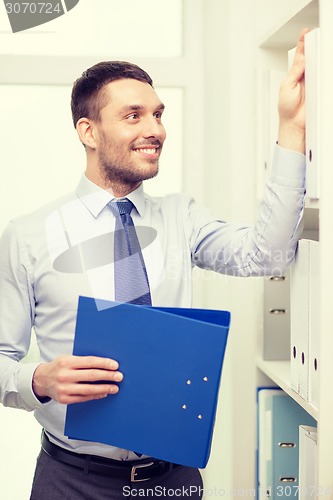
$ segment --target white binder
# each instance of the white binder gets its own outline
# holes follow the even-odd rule
[[[288,68],[289,70],[293,62],[293,60],[295,56],[296,51],[296,47],[293,48],[288,51]]]
[[[299,500],[307,500],[316,498],[317,484],[317,475],[316,471],[317,467],[317,429],[316,427],[301,425],[299,428],[299,483],[298,496]]]
[[[309,401],[314,407],[318,408],[319,404],[319,332],[319,313],[320,297],[319,270],[319,253],[320,243],[316,241],[309,241],[310,248],[309,269],[309,386],[308,397]]]
[[[305,44],[304,48],[305,52],[305,88],[306,110],[306,185],[307,197],[314,199],[319,199],[320,195],[320,184],[319,180],[320,168],[320,126],[321,122],[320,117],[320,31],[318,27],[305,35]]]
[[[290,290],[291,310],[291,381],[292,389],[305,399],[308,399],[308,374],[309,338],[309,263],[310,247],[309,240],[300,240],[299,243],[295,261],[291,269],[291,286]]]
[[[320,289],[319,282],[319,242],[304,239],[299,241],[298,250],[294,264],[291,270],[291,285],[290,290],[291,312],[291,384],[293,389],[305,399],[312,403],[314,407],[318,408],[319,379],[319,346],[318,346]]]

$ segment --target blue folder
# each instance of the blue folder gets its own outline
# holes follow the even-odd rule
[[[80,297],[78,309],[73,355],[93,355],[113,358],[119,362],[120,369],[124,374],[124,379],[119,385],[119,393],[103,399],[68,405],[64,434],[70,438],[103,443],[135,451],[142,454],[184,465],[202,468],[206,466],[209,458],[221,374],[230,321],[230,313],[226,311],[141,306],[123,303],[100,301],[86,297]]]

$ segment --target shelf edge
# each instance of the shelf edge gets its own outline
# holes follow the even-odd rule
[[[279,362],[275,361],[265,361],[258,357],[256,365],[259,370],[263,373],[293,399],[308,413],[317,421],[319,417],[319,411],[309,402],[304,399],[291,388],[290,380],[286,380],[285,373],[283,374],[286,370],[286,366],[291,363],[284,361]],[[280,374],[277,370],[280,364],[281,371]]]

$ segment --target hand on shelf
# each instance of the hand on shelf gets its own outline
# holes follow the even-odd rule
[[[305,68],[304,45],[304,36],[310,29],[304,28],[300,33],[297,43],[296,51],[294,59],[287,76],[283,81],[280,88],[278,111],[279,111],[279,123],[278,144],[287,149],[296,151],[305,154],[305,93],[304,74]]]

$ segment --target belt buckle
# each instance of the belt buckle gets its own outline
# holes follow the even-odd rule
[[[139,464],[135,466],[132,466],[131,473],[131,482],[142,482],[148,480],[152,478],[140,479],[136,479],[135,477],[137,474],[137,469],[145,468],[150,466],[154,464],[154,462],[150,462],[146,464]]]

